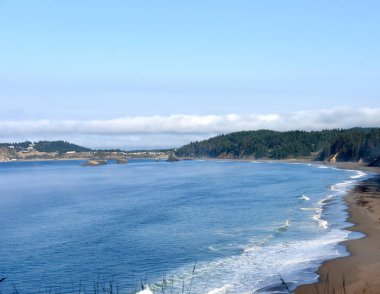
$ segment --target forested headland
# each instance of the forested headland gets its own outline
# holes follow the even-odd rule
[[[193,142],[183,146],[175,151],[176,156],[196,158],[202,157],[213,158],[222,158],[241,159],[245,158],[256,159],[280,159],[299,158],[306,157],[315,160],[366,162],[370,165],[380,166],[380,128],[353,128],[351,129],[337,129],[317,131],[288,131],[282,132],[267,130],[247,131],[243,131],[220,135],[206,140]]]

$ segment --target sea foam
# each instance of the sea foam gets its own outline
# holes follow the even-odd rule
[[[284,242],[274,243],[266,241],[261,242],[257,241],[251,244],[247,244],[240,254],[208,262],[198,263],[196,272],[192,276],[190,266],[186,268],[181,268],[172,273],[178,281],[193,282],[192,290],[196,292],[209,294],[230,293],[252,293],[272,283],[278,283],[278,274],[290,282],[300,272],[308,272],[311,266],[316,269],[322,260],[339,257],[342,253],[335,249],[338,243],[348,238],[348,232],[340,229],[330,229],[328,220],[323,218],[325,207],[332,198],[343,196],[349,190],[358,179],[363,177],[367,174],[360,172],[356,172],[351,179],[331,185],[330,192],[323,198],[313,204],[311,197],[301,194],[297,199],[310,202],[315,207],[299,207],[303,211],[313,211],[311,218],[317,222],[319,227],[324,229],[326,233],[312,239],[293,241],[289,240]],[[286,234],[290,225],[289,218],[278,230]],[[317,278],[316,274],[309,271],[310,279]],[[215,249],[211,245],[209,249]]]
[[[197,268],[193,276],[190,266],[181,268],[170,274],[177,281],[183,281],[175,286],[174,293],[176,290],[180,291],[182,283],[186,285],[192,284],[191,290],[195,293],[205,293],[210,294],[227,293],[251,293],[269,284],[279,282],[278,276],[280,275],[287,280],[292,280],[297,272],[301,272],[313,266],[317,267],[321,260],[332,258],[340,256],[339,252],[333,249],[338,242],[346,240],[349,232],[335,229],[320,237],[307,240],[297,241],[290,241],[283,243],[267,244],[263,246],[251,246],[251,249],[244,250],[241,254],[209,262],[201,262],[197,264]],[[311,274],[314,279],[316,274]],[[160,288],[157,286],[157,293]]]

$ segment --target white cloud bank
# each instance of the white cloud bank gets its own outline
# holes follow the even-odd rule
[[[107,120],[24,120],[10,120],[0,121],[0,138],[14,141],[20,138],[31,139],[29,138],[50,139],[64,138],[65,139],[76,138],[76,142],[81,142],[93,147],[105,146],[110,147],[118,147],[139,146],[144,147],[177,146],[196,139],[206,138],[213,135],[243,130],[269,129],[282,131],[289,130],[317,130],[334,128],[367,127],[380,127],[380,108],[362,108],[358,109],[348,108],[332,109],[312,110],[289,113],[275,114],[265,114],[239,115],[235,114],[221,115],[180,115],[158,116],[132,116]],[[107,138],[107,143],[98,141]]]

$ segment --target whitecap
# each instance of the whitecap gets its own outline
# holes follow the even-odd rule
[[[227,284],[223,286],[222,287],[213,289],[207,292],[207,294],[221,294],[228,293],[228,289],[232,286],[229,284]]]
[[[212,246],[208,246],[208,249],[212,251],[218,251],[220,250],[215,247],[211,245]]]
[[[310,197],[307,196],[303,194],[299,196],[298,199],[308,201],[310,200]]]
[[[301,207],[300,209],[304,211],[314,211],[318,209],[319,208],[311,207]]]
[[[136,293],[137,294],[154,294],[151,289],[150,289],[147,285],[144,289]]]
[[[290,220],[286,220],[284,224],[285,225],[282,225],[279,229],[279,231],[285,232],[284,231],[288,230],[290,224]]]

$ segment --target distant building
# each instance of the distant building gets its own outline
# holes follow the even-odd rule
[[[75,154],[77,152],[75,151],[67,151],[66,154]]]

